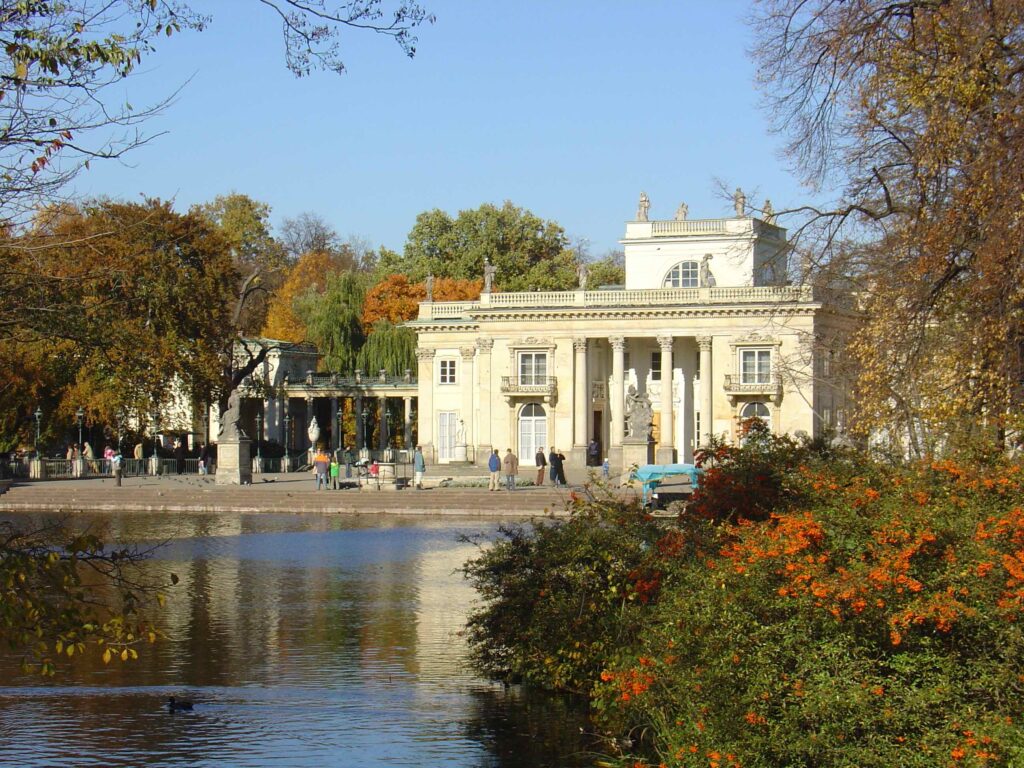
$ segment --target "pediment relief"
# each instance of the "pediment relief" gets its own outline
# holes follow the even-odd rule
[[[746,346],[780,346],[781,342],[778,338],[772,335],[758,332],[755,331],[732,339],[729,343],[731,347]]]

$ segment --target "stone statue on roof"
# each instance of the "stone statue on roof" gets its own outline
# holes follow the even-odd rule
[[[638,221],[649,221],[649,216],[650,200],[645,192],[641,192],[639,202],[636,219]]]
[[[485,257],[483,271],[484,282],[483,291],[485,293],[490,293],[493,285],[493,279],[497,269],[489,262],[489,258]]]
[[[733,198],[734,206],[736,217],[741,217],[745,216],[746,206],[747,201],[745,193],[743,192],[741,188],[737,187],[734,193]]]
[[[675,213],[674,220],[679,221],[685,221],[688,216],[688,206],[685,202],[681,202],[677,209]]]

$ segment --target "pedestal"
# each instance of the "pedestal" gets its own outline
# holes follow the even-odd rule
[[[251,441],[247,439],[234,442],[219,442],[217,448],[217,467],[215,476],[217,485],[247,485],[252,483]]]
[[[452,457],[449,462],[450,465],[468,465],[468,449],[467,444],[463,443],[454,445]]]
[[[655,451],[655,463],[661,465],[676,464],[676,450],[671,447],[659,447]]]
[[[624,437],[622,445],[622,467],[624,472],[635,464],[639,466],[653,462],[653,443],[646,439],[636,440]]]

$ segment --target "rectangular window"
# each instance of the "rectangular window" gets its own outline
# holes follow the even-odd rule
[[[651,356],[651,381],[661,381],[661,375],[662,355],[660,351],[656,352],[653,352]]]
[[[521,385],[543,385],[547,383],[547,353],[520,353],[519,362],[519,381]]]
[[[771,377],[771,350],[741,350],[741,384],[769,384]]]
[[[446,360],[442,359],[440,362],[440,373],[439,384],[456,384],[456,362],[454,359]]]

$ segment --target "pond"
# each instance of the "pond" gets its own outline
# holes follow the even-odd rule
[[[181,578],[158,617],[169,638],[145,649],[137,663],[103,665],[97,658],[80,660],[50,681],[22,673],[16,658],[0,657],[0,766],[476,766],[492,768],[565,767],[593,764],[581,735],[587,725],[577,703],[479,679],[467,668],[462,626],[474,596],[458,569],[474,551],[458,534],[492,536],[495,523],[445,519],[252,515],[169,515],[126,513],[85,518],[107,541],[166,541],[145,567]],[[168,713],[168,696],[194,701],[193,712]]]

